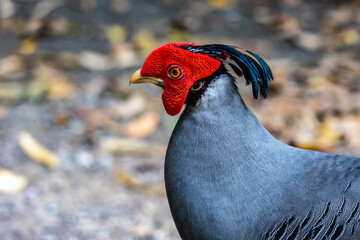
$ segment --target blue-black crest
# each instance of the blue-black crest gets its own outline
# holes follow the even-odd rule
[[[239,49],[233,46],[217,44],[211,44],[207,45],[185,45],[180,47],[191,52],[205,54],[220,61],[225,65],[230,66],[238,77],[244,76],[247,84],[251,83],[253,92],[253,98],[258,99],[259,91],[262,97],[266,98],[269,91],[269,81],[273,80],[273,76],[270,68],[264,60],[254,53],[247,50]]]

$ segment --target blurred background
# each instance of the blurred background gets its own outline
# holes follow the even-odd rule
[[[269,131],[281,141],[301,148],[360,156],[360,0],[180,0],[0,0],[0,240],[71,240],[142,239],[146,240],[179,239],[169,211],[163,185],[163,164],[167,143],[178,117],[167,117],[161,102],[161,89],[148,85],[127,86],[131,74],[141,66],[146,56],[155,48],[169,42],[217,43],[234,45],[251,50],[264,58],[272,69],[275,77],[268,100],[253,101],[251,91],[240,78],[239,85],[242,96]]]

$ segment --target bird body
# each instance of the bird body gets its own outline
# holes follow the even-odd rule
[[[222,66],[209,75],[194,81],[187,92],[186,99],[187,106],[181,116],[172,134],[167,151],[165,162],[165,182],[170,208],[181,238],[185,240],[254,239],[360,239],[359,221],[360,217],[359,201],[360,197],[360,158],[356,157],[309,151],[291,147],[275,139],[260,123],[255,116],[246,106],[238,92],[233,76]],[[266,95],[264,82],[260,82],[260,94]],[[243,69],[245,65],[241,69],[248,81],[252,81]],[[257,59],[254,64],[264,64]],[[265,74],[260,76],[271,76]]]
[[[360,159],[317,152],[311,152],[291,147],[276,140],[264,129],[242,100],[229,76],[221,75],[208,90],[217,93],[206,92],[196,107],[185,109],[171,137],[165,161],[165,179],[167,192],[173,216],[183,239],[285,239],[293,234],[291,239],[321,239],[321,235],[327,237],[344,235],[346,229],[350,240],[354,225],[356,230],[360,211],[358,207],[359,195],[350,185],[358,183],[357,178],[360,173],[360,168],[356,172],[356,167],[360,167]],[[308,217],[307,224],[297,229]],[[332,211],[325,214],[326,209],[331,207]],[[321,227],[316,234],[315,226]],[[335,220],[337,225],[330,226]],[[353,210],[355,215],[351,218]],[[351,176],[346,176],[351,172]]]

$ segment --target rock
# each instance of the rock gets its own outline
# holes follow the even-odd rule
[[[111,58],[115,65],[116,65],[121,68],[125,68],[139,65],[139,60],[135,51],[132,45],[128,44],[116,44],[111,46]]]
[[[75,161],[77,164],[79,166],[83,168],[87,168],[87,169],[93,166],[95,161],[94,157],[91,152],[88,151],[83,149],[79,149],[75,154]]]
[[[299,34],[291,40],[295,45],[304,50],[309,51],[319,51],[323,47],[323,43],[324,41],[321,35],[314,33],[304,32],[302,32]]]
[[[12,16],[16,10],[15,5],[12,0],[0,0],[0,19],[4,18],[8,18]]]
[[[112,12],[116,14],[119,14],[127,12],[130,6],[129,0],[110,0],[108,4],[108,8],[110,12]]]
[[[119,117],[117,118],[129,119],[142,112],[146,109],[147,101],[145,97],[143,95],[139,94],[133,94],[133,95],[129,97],[129,98],[122,102],[110,102],[108,108],[109,109],[110,109],[114,116]]]
[[[78,61],[79,65],[86,69],[93,71],[105,71],[111,68],[112,64],[108,57],[102,54],[92,51],[88,50],[80,53],[78,57]]]

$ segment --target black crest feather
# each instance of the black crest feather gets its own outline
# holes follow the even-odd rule
[[[247,84],[251,84],[253,92],[253,97],[258,100],[259,91],[262,97],[266,98],[269,91],[269,81],[273,80],[273,76],[270,68],[264,60],[254,53],[247,50],[239,49],[233,46],[217,44],[212,44],[208,45],[185,45],[180,47],[191,52],[205,54],[218,60],[227,65],[231,67],[235,73],[238,77],[244,76]]]

